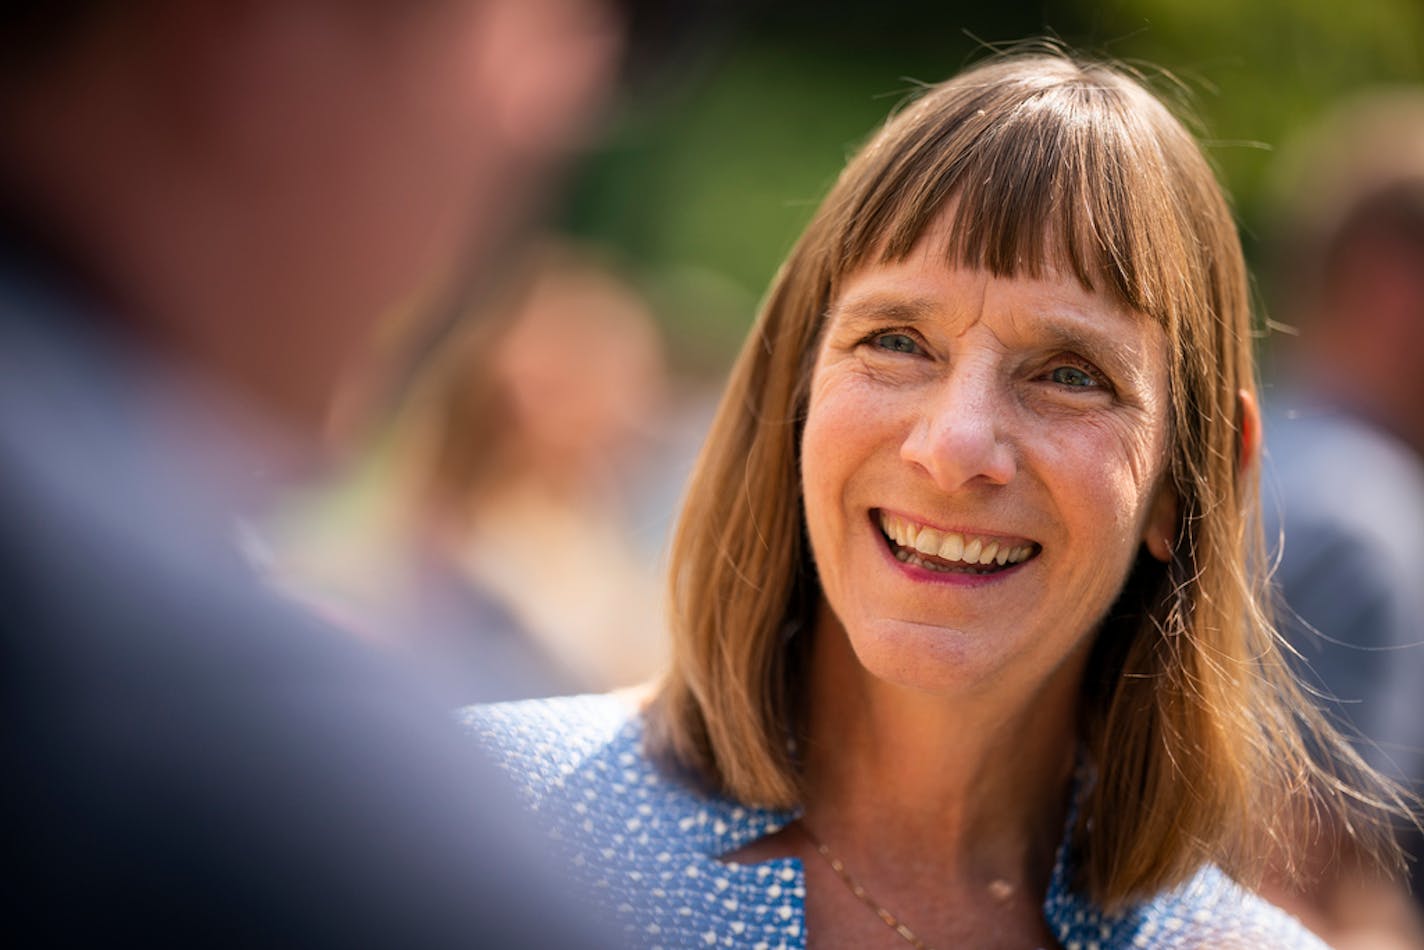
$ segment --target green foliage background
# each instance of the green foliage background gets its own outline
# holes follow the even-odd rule
[[[624,105],[604,146],[587,165],[571,197],[565,228],[574,235],[612,248],[657,307],[684,370],[716,372],[726,365],[780,261],[847,156],[918,83],[943,79],[996,45],[1037,36],[1056,37],[1077,50],[1121,59],[1152,74],[1160,68],[1159,89],[1184,100],[1236,204],[1249,256],[1259,257],[1262,226],[1270,206],[1270,164],[1275,150],[1340,96],[1370,85],[1424,81],[1424,0],[1047,0],[1041,3],[898,0],[841,3],[782,0],[743,8],[729,29]]]

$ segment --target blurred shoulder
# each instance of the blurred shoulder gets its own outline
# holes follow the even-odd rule
[[[1398,517],[1424,512],[1424,460],[1401,440],[1341,410],[1296,408],[1287,399],[1284,405],[1268,406],[1265,422],[1265,446],[1263,477],[1263,513],[1270,518],[1282,514],[1274,509],[1283,506],[1291,523],[1298,523],[1303,517],[1326,518],[1368,526],[1368,517],[1385,511]],[[1369,485],[1369,491],[1358,490],[1363,483]]]

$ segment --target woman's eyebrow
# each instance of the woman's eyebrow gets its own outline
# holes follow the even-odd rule
[[[866,323],[887,321],[906,324],[917,323],[939,309],[939,302],[930,297],[904,297],[897,295],[874,294],[832,304],[827,314],[829,323],[856,325]]]
[[[1114,369],[1137,377],[1144,370],[1142,354],[1134,341],[1120,339],[1110,332],[1102,330],[1091,330],[1059,322],[1040,322],[1034,328],[1034,333],[1041,343],[1050,347],[1076,353],[1095,362],[1104,364],[1103,369]]]

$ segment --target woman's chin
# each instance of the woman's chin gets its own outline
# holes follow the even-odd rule
[[[1006,638],[990,633],[904,621],[881,620],[846,635],[856,665],[862,674],[892,686],[949,697],[972,694],[991,681],[1007,661]]]

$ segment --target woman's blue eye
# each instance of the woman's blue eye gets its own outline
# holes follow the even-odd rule
[[[1077,388],[1092,388],[1100,385],[1097,379],[1083,369],[1069,365],[1055,367],[1049,374],[1050,381],[1062,385]]]
[[[886,333],[875,337],[873,342],[879,348],[893,352],[904,353],[916,353],[919,348],[917,343],[911,336],[901,333]]]

